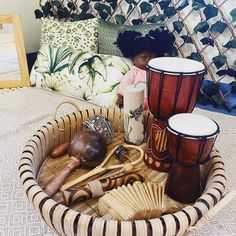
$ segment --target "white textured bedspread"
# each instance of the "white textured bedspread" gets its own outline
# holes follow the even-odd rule
[[[6,91],[7,90],[0,91],[0,187],[0,236],[26,236],[31,235],[35,236],[54,235],[53,233],[44,223],[39,217],[29,203],[22,189],[18,172],[18,165],[21,152],[27,141],[40,127],[52,118],[52,114],[54,109],[59,102],[67,100],[71,100],[77,103],[81,109],[94,107],[94,105],[58,94],[47,91],[34,88],[23,88],[19,89]],[[227,189],[236,189],[236,117],[207,111],[196,108],[193,112],[207,116],[213,119],[219,124],[221,131],[216,142],[216,146],[224,160],[226,167],[226,171],[228,178]],[[236,235],[236,198],[228,205],[221,212],[200,228],[190,232],[188,235],[215,236]],[[75,110],[72,106],[64,105],[58,110],[58,116]]]

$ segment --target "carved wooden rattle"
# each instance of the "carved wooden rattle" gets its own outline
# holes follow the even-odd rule
[[[74,186],[73,188],[63,191],[63,195],[65,203],[68,206],[79,203],[88,199],[95,198],[99,197],[105,194],[105,192],[114,188],[116,188],[120,186],[134,183],[135,181],[139,181],[143,182],[144,178],[141,174],[137,173],[131,173],[133,174],[129,174],[118,176],[111,176],[99,179],[96,179],[89,182],[84,186],[79,186],[81,187]]]

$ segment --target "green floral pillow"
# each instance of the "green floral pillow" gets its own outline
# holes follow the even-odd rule
[[[111,23],[101,19],[99,19],[98,36],[98,44],[99,50],[98,48],[99,53],[107,54],[112,55],[122,56],[121,52],[114,43],[117,39],[119,33],[124,31],[127,30],[132,30],[140,32],[144,35],[148,33],[151,30],[162,28],[165,28],[164,23],[147,24],[137,25],[127,26],[129,25],[123,25]]]
[[[91,52],[97,52],[98,48],[98,19],[94,18],[85,20],[72,22],[60,22],[57,20],[48,19],[46,18],[42,18],[42,29],[40,43],[41,45],[46,44],[50,44],[56,46],[69,46],[74,49],[78,49]]]
[[[125,58],[117,56],[91,53],[73,49],[69,47],[57,47],[44,44],[40,49],[38,53],[37,59],[32,69],[30,77],[31,85],[42,88],[83,99],[94,103],[104,107],[115,107],[117,98],[117,90],[121,79],[129,70],[131,65],[131,61]]]

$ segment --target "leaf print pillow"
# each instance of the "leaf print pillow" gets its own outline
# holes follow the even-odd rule
[[[45,18],[42,18],[42,28],[40,41],[40,45],[47,44],[51,44],[55,46],[68,46],[73,48],[90,52],[97,52],[98,48],[98,19],[96,18],[72,22],[61,22],[57,20]]]
[[[130,60],[122,57],[112,55],[100,54],[75,50],[69,47],[56,47],[49,44],[44,44],[40,49],[30,75],[31,85],[34,86],[72,96],[94,103],[103,107],[115,107],[117,98],[117,90],[122,77],[130,70],[131,62]]]

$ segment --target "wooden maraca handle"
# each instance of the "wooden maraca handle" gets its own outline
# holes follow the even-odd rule
[[[43,189],[46,194],[51,197],[52,196],[57,192],[62,185],[69,174],[76,168],[80,165],[80,161],[75,157],[70,157],[70,159],[67,165],[63,168],[61,172],[60,172],[44,186]]]

